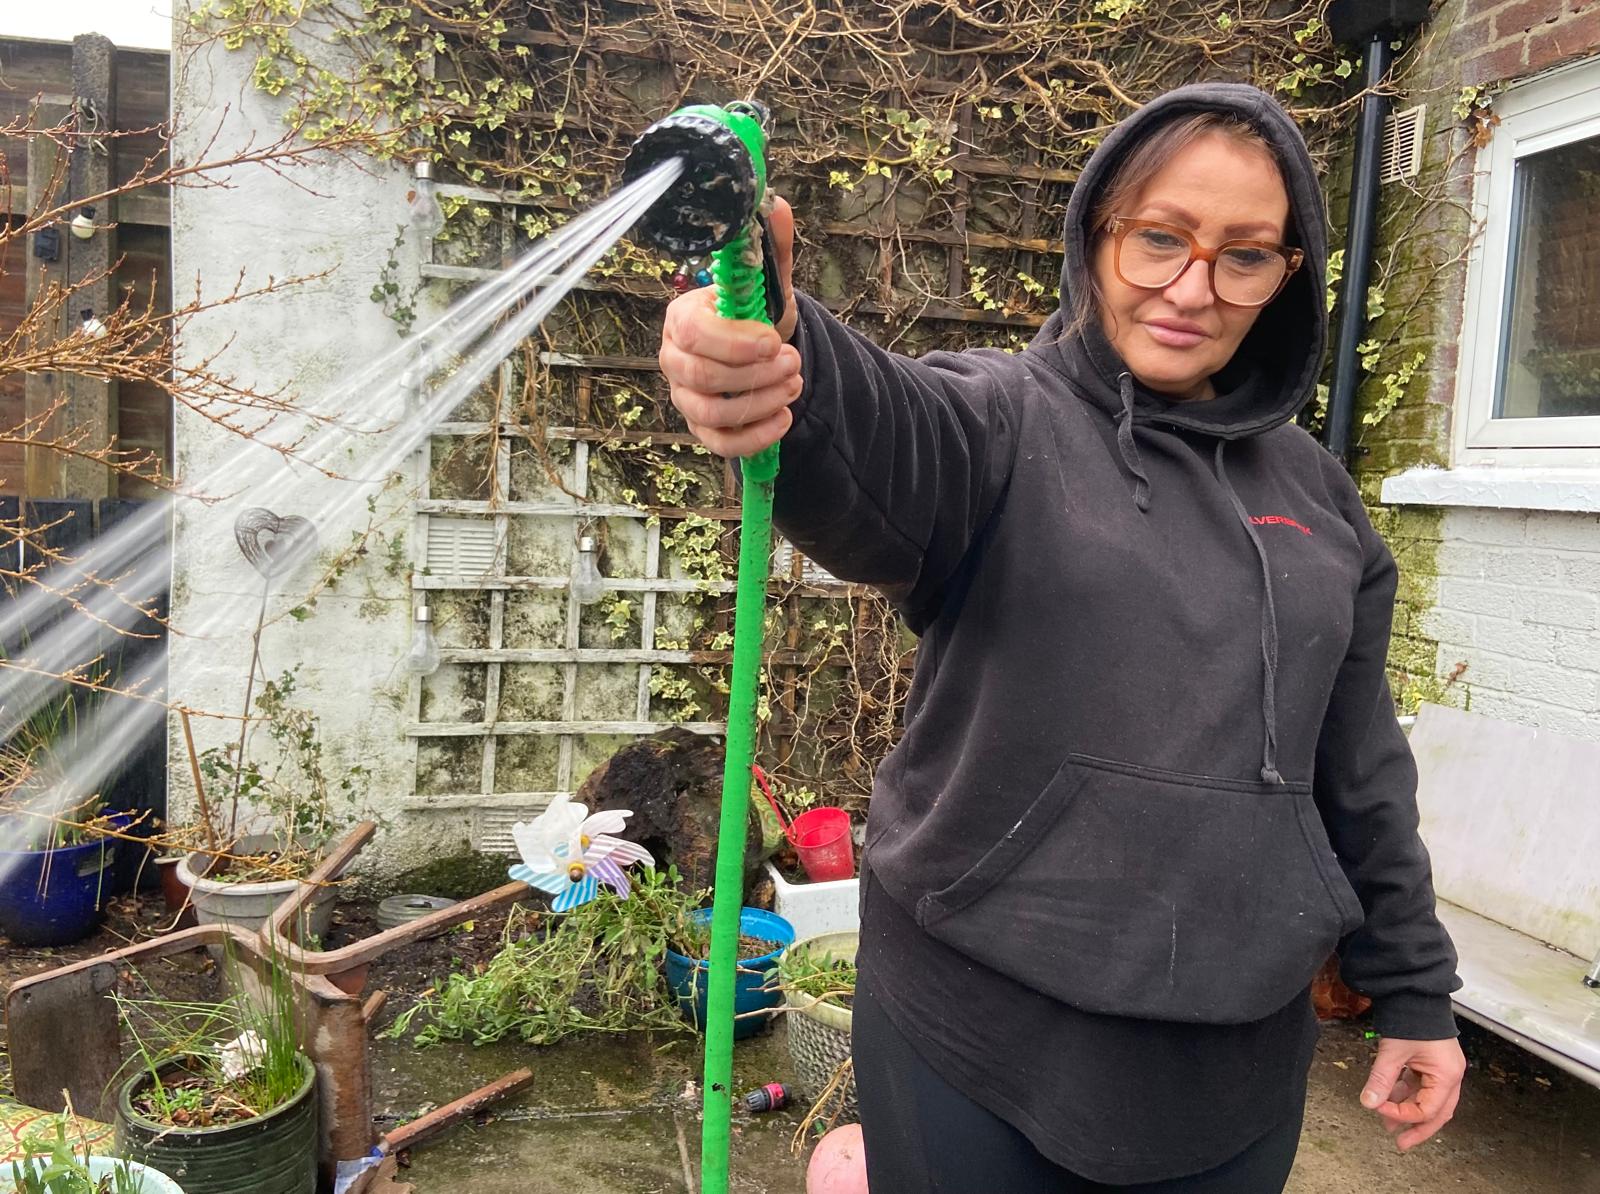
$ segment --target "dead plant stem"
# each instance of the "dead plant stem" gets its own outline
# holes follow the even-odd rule
[[[270,591],[270,577],[264,577],[257,622],[252,638],[252,654],[241,721],[241,733],[234,765],[234,781],[231,799],[229,833],[230,841],[236,837],[238,808],[243,776],[245,751],[250,725],[250,713],[253,697],[253,691],[260,658],[260,646]]]

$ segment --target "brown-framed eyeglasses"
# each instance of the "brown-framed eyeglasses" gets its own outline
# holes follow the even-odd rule
[[[1208,264],[1212,289],[1217,299],[1230,305],[1253,308],[1264,306],[1277,296],[1304,258],[1303,250],[1273,243],[1249,239],[1229,240],[1213,248],[1203,248],[1186,229],[1158,221],[1111,216],[1105,229],[1113,239],[1115,272],[1124,283],[1140,289],[1163,290],[1184,274],[1196,259]]]

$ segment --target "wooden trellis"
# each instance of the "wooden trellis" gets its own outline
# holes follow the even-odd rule
[[[487,594],[488,612],[481,643],[446,643],[443,655],[447,669],[483,668],[481,717],[430,717],[423,682],[411,685],[410,732],[417,744],[419,784],[413,807],[475,809],[475,846],[487,849],[509,848],[508,826],[558,792],[573,792],[598,758],[583,749],[584,740],[649,734],[673,722],[651,698],[653,668],[728,662],[726,651],[667,649],[655,645],[662,596],[700,592],[729,593],[733,583],[674,577],[664,552],[659,516],[694,514],[727,525],[738,520],[738,500],[731,469],[723,468],[720,506],[668,511],[591,498],[593,445],[621,439],[658,448],[693,442],[684,432],[596,430],[582,419],[537,430],[545,451],[565,458],[564,491],[529,498],[513,493],[512,459],[532,431],[501,408],[486,418],[450,422],[437,429],[434,445],[475,443],[488,446],[487,491],[471,497],[422,494],[418,501],[416,595],[433,603],[464,594]],[[973,179],[961,172],[950,227],[900,227],[892,219],[824,220],[816,231],[829,241],[876,244],[873,294],[820,295],[824,304],[848,317],[903,314],[904,298],[895,294],[897,250],[908,241],[944,252],[943,295],[920,300],[912,321],[1002,325],[1030,335],[1042,315],[978,307],[967,301],[969,248],[1011,251],[1030,272],[1037,256],[1058,253],[1060,243],[1035,236],[1043,188],[1071,177],[1029,162],[1022,171],[1027,188],[1018,236],[967,230]],[[608,590],[638,598],[638,635],[626,643],[600,647],[582,640],[583,609],[570,594],[570,561],[582,525],[611,520],[644,530],[643,565],[632,574],[608,575]],[[867,617],[865,591],[837,582],[794,551],[779,546],[787,580],[783,639],[768,654],[775,703],[768,737],[782,739],[797,732],[806,700],[800,602],[807,597],[843,599],[858,619]],[[422,268],[425,277],[471,284],[491,276],[517,253],[517,215],[550,206],[522,196],[466,186],[442,186],[440,191],[488,208],[499,235],[500,261],[431,261]],[[536,357],[544,372],[571,371],[584,414],[600,375],[634,375],[658,386],[654,358],[544,351]],[[527,593],[546,593],[564,602],[564,634],[559,645],[508,645],[507,602]],[[506,670],[527,665],[555,667],[560,671],[560,706],[555,715],[535,718],[505,716]],[[545,540],[563,545],[567,566],[536,575],[516,573],[507,559],[514,526],[538,521],[570,528]],[[594,668],[637,667],[629,716],[594,717],[583,707],[583,677]],[[508,775],[531,776],[526,767],[507,767],[507,742],[537,740],[556,743],[534,783],[507,784]],[[648,281],[589,278],[581,290],[665,299],[665,291]],[[436,559],[455,519],[486,527],[477,551],[454,551]],[[723,729],[716,719],[679,723],[709,734]],[[961,107],[961,138],[971,136],[971,104]],[[501,396],[514,389],[506,373]],[[714,629],[727,629],[723,610]],[[438,760],[453,754],[454,770]]]
[[[512,3],[478,9],[389,6],[379,14],[328,9],[333,42],[369,40],[379,55],[357,82],[363,100],[351,106],[345,78],[310,71],[259,31],[249,39],[268,74],[312,127],[373,134],[369,125],[408,127],[403,155],[426,154],[452,197],[451,247],[424,270],[429,279],[474,282],[515,259],[520,215],[530,236],[612,187],[634,134],[679,105],[752,96],[771,106],[770,177],[801,220],[796,283],[877,343],[918,356],[936,349],[1021,348],[1055,306],[1056,231],[1081,164],[1128,109],[1180,82],[1221,75],[1249,80],[1293,102],[1319,164],[1331,160],[1348,106],[1339,100],[1349,65],[1329,39],[1321,6],[1307,3],[1225,14],[1157,5],[1055,5],[1026,0],[983,6],[777,4],[585,0],[567,5]],[[525,427],[497,412],[463,414],[441,439],[492,444],[483,492],[429,492],[419,509],[417,543],[433,535],[452,571],[426,563],[417,586],[444,604],[481,594],[483,633],[451,647],[451,659],[486,669],[469,716],[442,716],[426,685],[411,697],[421,776],[416,803],[510,807],[583,778],[583,675],[592,668],[635,667],[646,692],[661,668],[700,669],[720,658],[728,603],[719,591],[684,640],[697,650],[664,653],[644,632],[636,643],[602,645],[585,638],[586,614],[564,607],[560,638],[532,646],[514,640],[515,604],[532,593],[563,599],[566,556],[520,577],[506,573],[508,544],[525,524],[586,518],[649,527],[649,515],[601,493],[573,496],[594,480],[596,456],[631,477],[651,467],[643,503],[662,519],[684,519],[674,502],[718,506],[710,525],[731,523],[732,487],[694,470],[693,486],[671,482],[660,449],[685,441],[655,381],[626,381],[650,413],[644,426],[609,427],[577,416],[569,392],[523,387],[534,416]],[[772,702],[761,745],[781,781],[849,804],[866,798],[875,766],[896,740],[913,647],[880,595],[831,585],[796,560],[774,600],[766,692]],[[651,368],[666,290],[655,277],[606,268],[595,271],[543,328],[546,367],[564,380],[588,376],[591,397],[610,375],[638,378]],[[659,625],[672,592],[671,541],[703,567],[708,557],[700,526],[685,521],[613,575]],[[536,717],[507,715],[517,667],[558,668],[560,700]],[[558,447],[568,474],[560,493],[514,494],[522,435],[546,462]],[[508,748],[542,736],[554,743],[536,793],[503,791]],[[442,744],[469,733],[475,754],[440,780]],[[661,709],[647,698],[601,725],[653,726]],[[489,523],[476,544],[449,544],[447,519]],[[816,695],[838,665],[837,700]],[[625,461],[608,443],[618,439],[641,449]],[[469,243],[495,220],[498,240]],[[806,601],[827,602],[821,628]]]

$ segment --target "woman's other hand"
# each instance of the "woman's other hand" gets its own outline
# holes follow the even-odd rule
[[[1466,1060],[1456,1039],[1421,1041],[1382,1037],[1369,1077],[1360,1097],[1362,1106],[1377,1113],[1402,1153],[1429,1139],[1452,1117],[1457,1105],[1466,1068]]]
[[[793,422],[789,406],[802,392],[800,352],[784,341],[793,333],[797,315],[792,289],[793,217],[789,204],[779,198],[769,220],[773,251],[783,283],[786,312],[776,328],[762,322],[725,320],[715,313],[715,289],[708,287],[681,295],[668,306],[658,360],[671,389],[671,399],[693,433],[708,449],[724,457],[746,457],[781,439]]]

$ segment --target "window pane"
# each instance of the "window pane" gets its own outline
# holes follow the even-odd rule
[[[1600,416],[1600,139],[1591,139],[1522,158],[1517,166],[1512,257],[1510,261],[1506,327],[1495,416],[1501,418]]]

